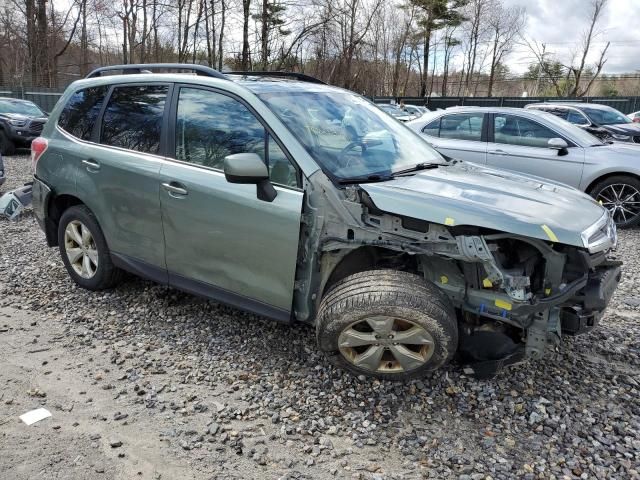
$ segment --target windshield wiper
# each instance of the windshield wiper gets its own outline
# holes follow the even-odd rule
[[[374,174],[366,176],[356,177],[347,178],[338,180],[338,183],[343,185],[354,184],[367,183],[371,183],[385,181],[392,179],[394,177],[391,175],[387,175]]]
[[[446,166],[449,164],[436,163],[432,163],[422,162],[424,163],[419,163],[409,168],[397,171],[392,174],[393,177],[400,175],[414,172],[422,170],[433,169],[438,168],[442,166]]]

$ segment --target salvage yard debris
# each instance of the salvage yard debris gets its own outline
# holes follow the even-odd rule
[[[47,409],[43,408],[38,408],[25,413],[25,414],[19,416],[20,420],[22,420],[25,424],[29,426],[44,419],[53,416]]]

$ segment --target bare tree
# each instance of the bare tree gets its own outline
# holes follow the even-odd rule
[[[491,39],[491,51],[490,70],[487,96],[492,97],[496,72],[505,57],[512,49],[515,43],[516,38],[520,36],[526,24],[526,10],[521,7],[513,7],[505,8],[500,1],[495,1],[491,6],[488,18],[488,22]]]

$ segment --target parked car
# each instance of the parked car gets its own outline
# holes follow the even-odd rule
[[[457,159],[542,177],[569,185],[589,194],[609,210],[616,223],[623,228],[637,225],[640,221],[640,151],[633,145],[605,143],[581,129],[551,114],[532,109],[465,107],[450,109],[432,113],[406,125],[422,134],[441,154]]]
[[[627,115],[634,123],[640,123],[640,111],[636,112],[634,112]]]
[[[29,101],[10,98],[0,98],[0,153],[4,155],[11,155],[15,152],[16,148],[24,147],[28,148],[32,140],[42,133],[43,126],[47,120],[47,114],[40,109],[37,105]]]
[[[461,162],[448,162],[424,140],[361,96],[294,73],[291,80],[263,73],[226,75],[199,65],[130,65],[100,68],[68,88],[55,107],[41,137],[31,143],[34,163],[34,212],[50,246],[57,246],[71,279],[84,289],[99,290],[118,285],[123,269],[146,278],[284,322],[304,322],[315,325],[318,346],[333,363],[354,372],[392,380],[421,376],[446,364],[456,352],[480,374],[493,373],[499,366],[539,357],[564,334],[580,334],[595,328],[619,281],[620,265],[607,257],[616,240],[616,228],[607,210],[581,192],[557,183]],[[197,71],[200,75],[132,73],[161,68]],[[132,74],[101,76],[102,72],[118,69]]]
[[[6,181],[6,177],[5,168],[1,152],[0,155],[0,187]]]
[[[555,115],[581,128],[605,141],[635,143],[640,144],[640,125],[636,125],[632,120],[617,110],[609,106],[591,103],[557,103],[538,103],[525,106],[524,108],[548,112]]]
[[[376,104],[381,110],[390,115],[396,119],[402,122],[406,122],[412,120],[416,118],[416,116],[402,109],[395,105],[389,104]]]
[[[405,112],[417,118],[429,112],[429,110],[425,107],[413,105],[404,105],[404,107],[401,107]]]

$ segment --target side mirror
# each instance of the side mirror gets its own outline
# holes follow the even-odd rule
[[[268,169],[266,165],[258,155],[254,153],[240,153],[225,157],[224,162],[224,172],[226,180],[230,183],[243,184],[256,184],[257,188],[257,197],[261,200],[271,202],[276,198],[277,192],[270,181]]]
[[[558,155],[562,156],[568,154],[568,143],[564,139],[560,138],[552,138],[548,140],[548,148],[558,151]]]

